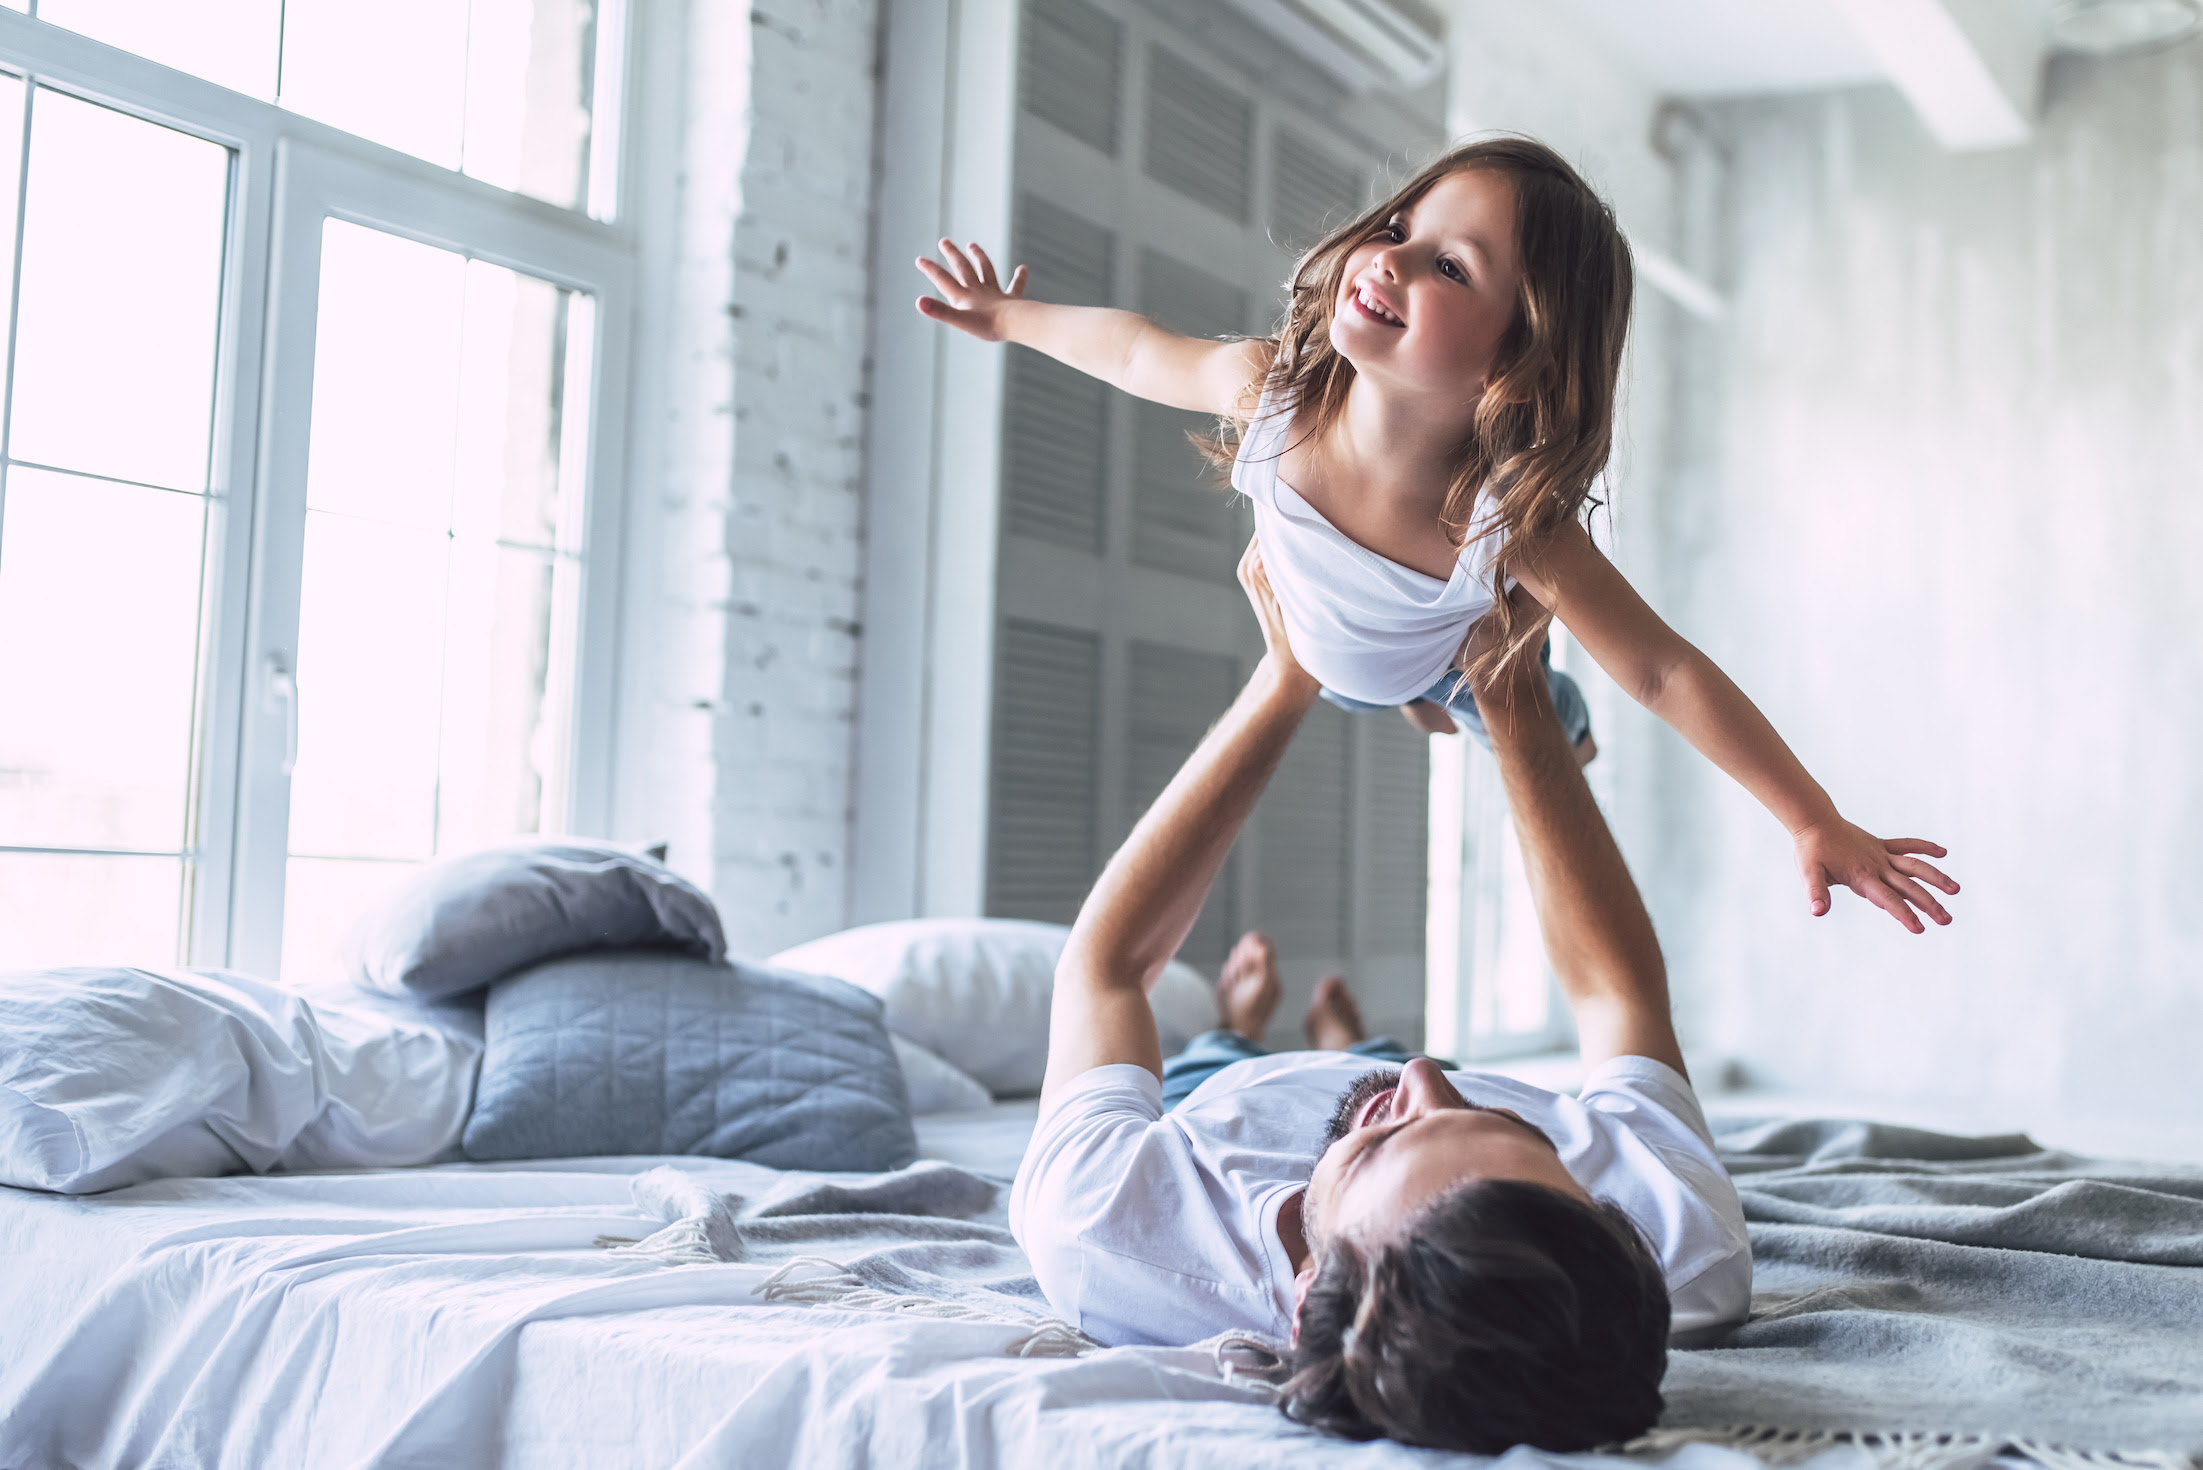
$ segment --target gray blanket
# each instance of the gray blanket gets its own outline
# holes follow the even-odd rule
[[[1717,1345],[1670,1355],[1667,1428],[1758,1426],[1809,1432],[1964,1435],[2084,1451],[2203,1455],[2203,1167],[2102,1162],[2042,1149],[2025,1137],[1959,1138],[1869,1123],[1820,1121],[1727,1125],[1720,1141],[1752,1228],[1756,1292],[1751,1320]]]
[[[2106,1163],[2041,1149],[2025,1137],[1958,1138],[1865,1122],[1728,1124],[1721,1141],[1752,1227],[1757,1285],[1751,1321],[1710,1345],[1671,1352],[1662,1432],[1638,1447],[1648,1451],[1695,1439],[1746,1445],[1787,1460],[1841,1438],[1864,1441],[1881,1461],[1915,1467],[1982,1465],[2005,1444],[2050,1465],[2185,1465],[2203,1442],[2203,1167]],[[710,1195],[682,1171],[657,1170],[636,1180],[636,1201],[669,1226],[627,1248],[676,1260],[783,1262],[816,1289],[787,1299],[897,1311],[939,1302],[950,1312],[1046,1325],[1048,1308],[1003,1222],[996,1185],[948,1164],[922,1162],[898,1173],[864,1177],[787,1175],[763,1196]],[[1092,1346],[1077,1333],[1038,1331],[1023,1351],[1052,1357]],[[801,1258],[825,1258],[845,1271],[798,1267]]]

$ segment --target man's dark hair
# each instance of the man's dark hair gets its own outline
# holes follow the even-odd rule
[[[1521,1443],[1557,1452],[1583,1450],[1634,1438],[1659,1417],[1670,1309],[1661,1268],[1627,1216],[1611,1203],[1588,1204],[1542,1185],[1516,1180],[1472,1181],[1440,1197],[1383,1244],[1364,1246],[1343,1238],[1321,1242],[1322,1261],[1302,1308],[1282,1404],[1289,1417],[1336,1434],[1494,1455]]]

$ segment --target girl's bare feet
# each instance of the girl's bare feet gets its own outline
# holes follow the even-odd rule
[[[1275,949],[1268,937],[1257,931],[1248,931],[1235,945],[1222,968],[1216,989],[1219,1017],[1224,1027],[1252,1041],[1260,1042],[1282,997],[1282,985],[1277,971]]]
[[[1303,1031],[1312,1046],[1320,1050],[1344,1050],[1353,1044],[1367,1039],[1366,1027],[1344,977],[1330,974],[1318,983],[1303,1021]]]

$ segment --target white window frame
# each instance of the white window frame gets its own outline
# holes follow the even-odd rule
[[[565,825],[574,832],[606,831],[611,815],[622,510],[637,253],[631,229],[489,185],[14,11],[0,8],[0,66],[41,85],[215,142],[232,150],[208,500],[206,610],[188,833],[185,962],[276,976],[280,966],[291,760],[295,756],[297,633],[305,519],[305,483],[323,219],[339,218],[519,271],[596,298],[579,605]],[[601,57],[596,105],[607,138],[621,138],[623,46],[611,45]],[[599,20],[619,36],[626,6],[604,3]],[[591,202],[609,203],[601,166],[592,171]]]

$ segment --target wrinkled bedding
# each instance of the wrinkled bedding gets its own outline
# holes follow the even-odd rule
[[[1471,1464],[1469,1458],[1326,1440],[1283,1421],[1259,1380],[1226,1372],[1206,1350],[1114,1349],[1073,1357],[1016,1357],[1047,1313],[1002,1226],[1000,1193],[969,1167],[921,1163],[910,1176],[802,1176],[711,1160],[638,1158],[151,1183],[86,1199],[0,1190],[0,1249],[14,1265],[0,1280],[0,1465],[714,1466],[831,1465],[1018,1467]],[[1636,1451],[1693,1470],[1751,1470],[1759,1462],[1719,1442],[1751,1439],[1781,1463],[1977,1470],[2010,1444],[2057,1468],[2185,1465],[2203,1440],[2203,1171],[2088,1164],[2013,1139],[1961,1140],[1859,1124],[1789,1123],[1727,1132],[1762,1270],[1754,1321],[1715,1346],[1672,1354],[1666,1431]],[[803,1255],[823,1256],[874,1287],[978,1308],[946,1319],[833,1299],[770,1301],[759,1289]],[[1029,1124],[1028,1104],[932,1121],[928,1140],[1002,1171]],[[724,1200],[741,1238],[732,1262],[648,1247],[702,1197]],[[1622,1458],[1516,1453],[1511,1460],[1589,1465]]]

